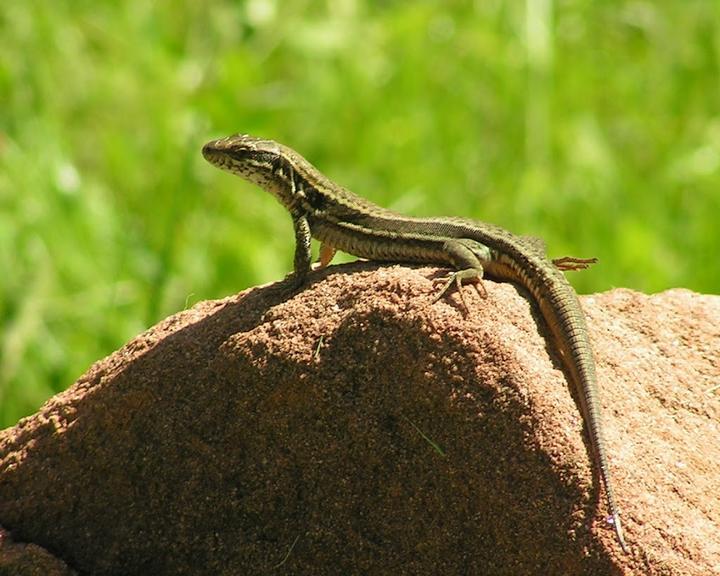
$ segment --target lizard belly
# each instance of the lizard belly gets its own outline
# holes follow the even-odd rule
[[[452,265],[452,261],[444,248],[445,240],[440,238],[433,238],[419,234],[406,233],[392,230],[372,229],[366,227],[345,222],[334,223],[324,222],[313,222],[311,226],[313,237],[329,245],[338,250],[363,258],[383,261],[412,262],[445,265]]]

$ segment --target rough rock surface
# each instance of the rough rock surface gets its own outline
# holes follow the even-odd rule
[[[289,299],[279,285],[260,287],[220,301],[205,302],[165,320],[94,366],[71,388],[50,400],[39,412],[0,433],[0,521],[15,542],[33,544],[24,554],[53,554],[81,574],[594,574],[720,574],[720,298],[677,289],[650,297],[623,289],[583,298],[597,359],[610,461],[631,553],[623,555],[606,520],[605,499],[591,469],[579,414],[544,327],[521,291],[509,284],[486,283],[488,298],[466,290],[470,313],[465,314],[456,294],[429,306],[437,270],[357,263],[314,273],[310,287]],[[0,537],[0,574],[33,574],[8,568],[19,548]]]
[[[64,562],[36,544],[28,543],[15,543],[7,531],[0,528],[0,575],[17,576],[76,576],[76,572],[68,568]]]

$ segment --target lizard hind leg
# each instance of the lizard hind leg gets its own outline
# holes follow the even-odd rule
[[[451,256],[452,262],[456,266],[456,271],[452,273],[445,279],[442,287],[430,303],[433,304],[442,298],[451,288],[454,283],[466,313],[469,309],[463,294],[463,284],[471,282],[475,285],[476,289],[484,298],[488,295],[482,280],[484,272],[482,261],[488,261],[491,257],[490,250],[482,244],[473,240],[461,239],[448,241],[444,246],[445,252]]]
[[[315,266],[315,269],[321,269],[326,267],[330,264],[336,253],[336,248],[330,244],[326,242],[322,242],[320,246],[320,250],[319,257],[318,261]]]
[[[482,289],[483,298],[488,294],[482,282],[483,272],[482,266],[479,268],[468,268],[454,272],[444,279],[440,279],[444,282],[442,287],[429,304],[434,304],[446,294],[454,284],[456,288],[461,301],[467,313],[469,310],[463,294],[463,284],[469,282],[473,282],[480,294]]]
[[[593,264],[597,263],[598,259],[596,258],[587,258],[565,257],[552,259],[552,263],[561,271],[576,270],[582,270],[586,269]]]

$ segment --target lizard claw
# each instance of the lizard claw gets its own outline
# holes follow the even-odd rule
[[[463,280],[472,281],[479,296],[485,299],[488,295],[487,291],[480,275],[468,273],[467,271],[463,270],[451,273],[447,277],[435,279],[433,283],[444,282],[442,287],[430,303],[432,305],[442,298],[451,288],[454,283],[466,313],[469,313],[469,308],[464,297]]]

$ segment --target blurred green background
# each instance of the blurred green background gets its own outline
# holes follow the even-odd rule
[[[199,148],[209,139],[240,131],[276,139],[297,149],[332,178],[377,203],[412,215],[459,215],[496,222],[516,232],[545,237],[551,255],[598,256],[599,265],[569,277],[582,294],[623,286],[651,293],[677,286],[711,294],[720,291],[718,224],[720,209],[720,3],[709,1],[419,1],[415,2],[346,0],[155,1],[28,0],[0,5],[0,429],[35,411],[46,398],[70,385],[87,367],[157,321],[200,300],[227,296],[255,284],[281,279],[292,267],[293,241],[289,216],[269,195],[203,162]]]

